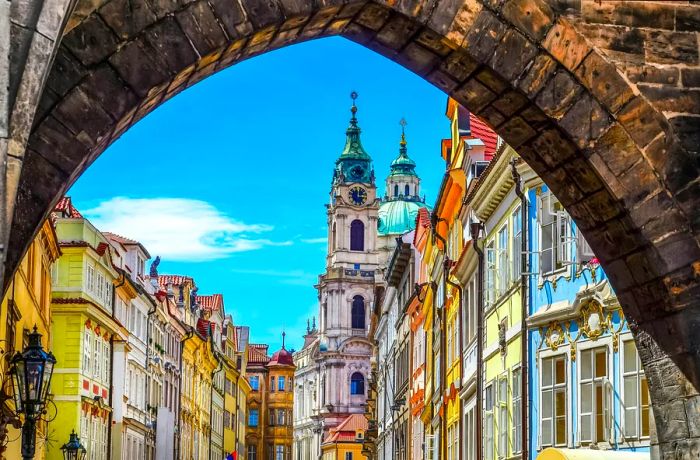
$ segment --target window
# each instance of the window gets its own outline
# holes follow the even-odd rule
[[[425,440],[425,460],[439,460],[439,438],[435,435],[427,435],[426,433]]]
[[[408,197],[410,194],[410,188],[408,184],[406,184],[405,187],[405,191],[404,195]]]
[[[649,437],[650,431],[650,403],[648,385],[636,347],[634,340],[628,340],[623,343],[623,392],[623,401],[624,429],[625,437],[638,439]]]
[[[247,460],[257,460],[257,446],[251,445],[250,444],[247,448]]]
[[[612,416],[609,392],[607,365],[607,347],[602,347],[580,351],[580,384],[579,388],[580,398],[580,440],[583,445],[601,442],[608,440]]]
[[[284,376],[280,376],[278,379],[278,390],[281,391],[285,391],[285,378]]]
[[[286,423],[285,418],[286,420],[286,411],[282,409],[278,409],[277,412],[277,425],[280,426],[284,426]]]
[[[92,334],[90,329],[86,328],[84,335],[84,348],[83,371],[86,374],[92,374]]]
[[[570,260],[570,243],[571,227],[569,215],[564,211],[562,206],[549,191],[540,198],[540,210],[539,214],[540,228],[540,267],[542,274],[550,273],[564,267],[566,262]]]
[[[258,391],[259,389],[259,377],[257,376],[252,376],[250,377],[249,378],[249,382],[252,390],[254,391]]]
[[[394,197],[398,197],[399,193],[399,188],[398,184],[395,184],[394,187]]]
[[[350,244],[350,250],[355,251],[364,251],[364,225],[362,221],[358,220],[354,220],[351,224],[350,229],[350,235],[351,239]]]
[[[513,453],[520,453],[522,449],[522,400],[521,391],[522,375],[520,369],[514,369],[512,373],[512,395],[513,433],[512,437],[513,441]]]
[[[276,383],[276,379],[273,375],[270,379],[270,391],[273,392],[276,390],[275,383]]]
[[[362,296],[357,295],[353,297],[351,313],[352,329],[365,329],[365,309],[364,300]]]
[[[485,250],[486,262],[485,285],[485,305],[487,308],[495,302],[497,295],[496,285],[497,275],[497,256],[494,241],[490,241],[487,245]]]
[[[285,460],[285,446],[277,445],[275,447],[275,460]]]
[[[588,263],[592,259],[596,257],[580,230],[577,228],[576,242],[577,246],[577,261],[580,263]]]
[[[364,382],[364,378],[362,374],[358,372],[354,372],[351,377],[351,395],[364,395],[365,393]]]
[[[463,416],[463,431],[462,433],[464,460],[476,460],[476,416],[475,412],[476,408],[473,399],[472,403],[468,405],[466,412]]]
[[[248,426],[253,427],[257,427],[258,425],[259,413],[258,409],[251,409],[249,410],[248,419]]]
[[[453,424],[448,428],[447,437],[447,460],[458,460],[458,437],[457,433],[458,429],[457,425]]]
[[[509,286],[509,281],[508,243],[508,225],[506,224],[498,231],[498,242],[497,255],[498,259],[497,263],[498,285],[498,294],[499,296],[505,293]]]
[[[509,418],[508,409],[508,383],[507,374],[498,378],[498,458],[506,458],[508,455],[508,422]]]
[[[521,209],[519,206],[512,214],[512,224],[513,232],[511,256],[512,263],[512,267],[511,271],[512,275],[512,280],[515,282],[519,280],[521,275],[522,251],[522,218]]]
[[[567,442],[566,371],[566,358],[562,356],[557,356],[542,359],[541,376],[541,437],[542,447],[551,446],[565,446]]]
[[[351,452],[346,452],[345,455],[345,460],[353,460],[353,453]]]

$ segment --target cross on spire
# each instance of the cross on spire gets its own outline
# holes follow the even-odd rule
[[[400,122],[398,123],[401,125],[402,133],[401,137],[401,141],[400,143],[402,147],[405,147],[406,143],[405,136],[405,128],[407,125],[407,121],[404,119],[406,118],[401,118]]]
[[[285,342],[286,332],[283,331],[282,334],[282,349],[285,349]]]

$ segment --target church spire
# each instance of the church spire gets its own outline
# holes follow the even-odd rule
[[[417,176],[415,169],[416,163],[408,157],[407,150],[407,143],[405,135],[405,128],[407,124],[406,120],[403,117],[400,122],[402,131],[400,143],[399,154],[397,158],[392,161],[390,168],[390,176]]]
[[[334,183],[341,182],[355,182],[372,183],[374,179],[374,175],[372,169],[371,158],[362,145],[360,137],[361,132],[356,115],[358,109],[355,101],[359,95],[354,90],[351,94],[352,101],[350,122],[346,132],[346,140],[344,148],[340,156],[336,161],[336,166],[333,179]]]

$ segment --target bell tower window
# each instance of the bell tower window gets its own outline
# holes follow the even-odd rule
[[[364,251],[364,225],[362,221],[358,220],[354,220],[351,224],[350,229],[350,249],[353,251]]]
[[[405,187],[405,192],[404,194],[407,198],[410,194],[410,188],[408,184],[406,184]]]
[[[399,187],[397,183],[395,186],[394,184],[394,197],[397,197],[399,193]]]
[[[362,296],[357,295],[353,297],[352,307],[351,312],[351,320],[353,329],[365,329],[365,307],[364,300]]]

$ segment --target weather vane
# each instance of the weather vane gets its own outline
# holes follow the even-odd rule
[[[355,100],[357,99],[358,95],[358,94],[356,91],[352,91],[350,95],[351,98],[353,102],[352,103],[351,111],[354,119],[354,117],[357,111],[357,108],[355,104]]]
[[[401,144],[402,147],[405,147],[406,143],[405,136],[405,128],[407,124],[407,121],[402,117],[399,123],[401,126],[402,127]]]

